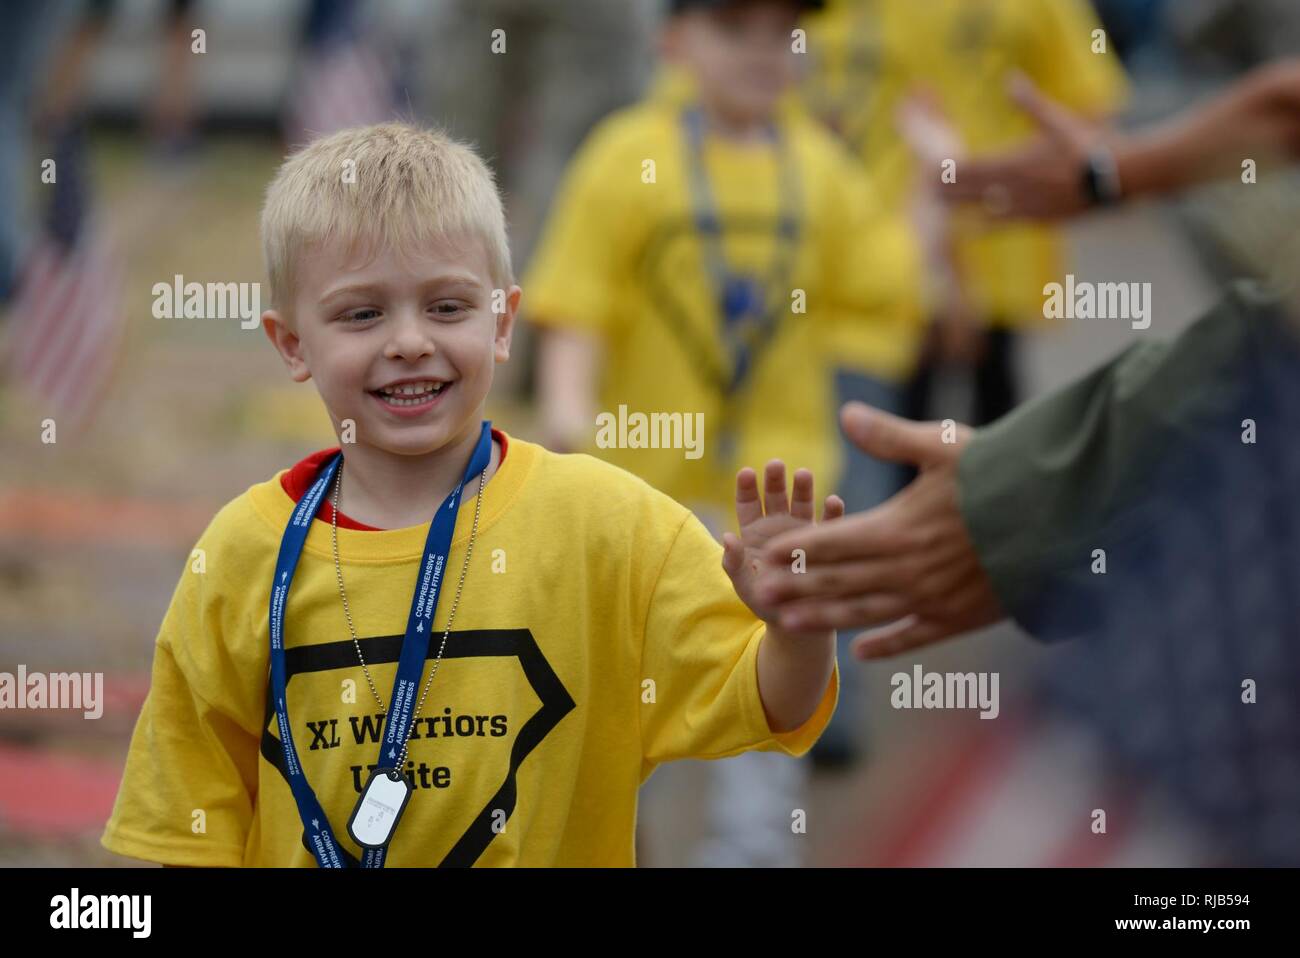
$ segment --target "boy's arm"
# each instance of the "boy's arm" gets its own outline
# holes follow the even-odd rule
[[[252,821],[259,746],[257,737],[197,694],[167,643],[158,643],[149,694],[133,732],[123,777],[112,813],[100,843],[109,850],[125,856],[166,864],[200,866],[240,866]]]
[[[589,445],[589,437],[594,426],[597,389],[596,373],[599,366],[599,342],[594,335],[583,331],[556,327],[544,329],[540,341],[538,355],[538,395],[544,444],[555,451],[564,452],[581,451]]]
[[[936,186],[945,162],[950,158],[960,164],[966,161],[966,145],[935,103],[924,97],[916,96],[900,105],[896,121],[900,133],[916,160],[919,168],[931,172],[910,193],[907,212],[917,240],[918,251],[923,267],[914,274],[915,285],[922,291],[931,322],[922,350],[946,361],[970,364],[978,359],[983,333],[978,310],[971,299],[968,282],[963,279],[959,255],[959,238],[952,212],[940,201]]]
[[[260,748],[258,729],[260,688],[249,690],[249,675],[256,675],[255,665],[227,644],[234,627],[226,624],[223,610],[230,610],[232,590],[245,587],[239,577],[245,570],[225,556],[219,544],[206,536],[198,541],[207,556],[205,572],[188,565],[182,574],[156,639],[149,692],[133,732],[122,781],[101,842],[110,851],[130,857],[172,865],[240,866],[252,821]]]
[[[769,726],[774,733],[784,733],[799,728],[811,718],[825,693],[835,668],[835,634],[832,630],[819,638],[793,634],[769,624],[759,648],[758,659],[758,679],[760,696]]]
[[[541,330],[537,362],[538,391],[543,439],[547,447],[564,452],[589,448],[599,387],[600,349],[621,318],[620,301],[626,291],[626,262],[633,235],[644,219],[630,215],[627,209],[638,188],[628,184],[627,172],[639,163],[640,150],[630,154],[619,131],[606,123],[597,129],[580,148],[567,169],[523,281],[523,316]]]

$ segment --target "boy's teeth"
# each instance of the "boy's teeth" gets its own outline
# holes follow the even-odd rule
[[[421,383],[403,384],[393,387],[384,387],[380,391],[384,396],[393,397],[410,396],[415,397],[422,396],[428,393],[438,393],[445,384],[430,382]]]

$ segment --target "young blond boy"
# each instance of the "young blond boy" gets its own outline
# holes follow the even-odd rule
[[[513,283],[501,205],[490,171],[470,149],[436,132],[390,124],[341,132],[312,144],[283,163],[267,194],[261,228],[273,303],[262,324],[295,381],[314,380],[340,438],[343,459],[326,449],[252,487],[221,509],[197,543],[198,559],[183,573],[157,638],[151,689],[132,739],[122,786],[102,841],[113,852],[173,865],[632,865],[637,789],[659,763],[686,757],[717,758],[756,748],[803,754],[828,722],[839,690],[831,632],[790,635],[765,626],[748,602],[755,549],[775,532],[813,520],[812,476],[801,469],[788,496],[781,462],[767,464],[761,495],[752,469],[736,476],[739,534],[719,547],[692,514],[639,479],[587,456],[554,454],[481,424],[495,364],[507,361],[521,289]],[[383,821],[378,787],[402,790],[400,816],[379,856],[359,843],[352,812]],[[424,640],[415,694],[394,684],[396,661]],[[430,546],[450,509],[449,544],[432,575]],[[308,814],[297,790],[305,779],[322,814]],[[296,567],[284,565],[289,543],[304,535]],[[831,496],[824,512],[836,516],[843,504]],[[441,582],[435,612],[423,604]]]

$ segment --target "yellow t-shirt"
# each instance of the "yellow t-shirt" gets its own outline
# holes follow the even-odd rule
[[[1126,95],[1126,77],[1112,52],[1093,53],[1093,31],[1101,27],[1086,0],[840,0],[809,21],[808,50],[811,66],[804,89],[810,109],[827,119],[859,154],[884,196],[903,199],[912,187],[917,164],[896,129],[896,110],[907,96],[923,88],[934,96],[973,157],[1002,151],[1034,134],[1036,126],[1005,92],[1012,71],[1024,72],[1047,96],[1087,115],[1104,116],[1118,109]],[[983,218],[968,212],[954,220],[958,263],[974,308],[997,323],[1017,325],[1042,322],[1042,286],[1062,278],[1064,265],[1060,233],[1054,228],[1035,225],[989,226]]]
[[[416,785],[389,852],[388,865],[632,865],[638,787],[661,762],[684,758],[722,758],[755,748],[801,755],[815,742],[833,712],[839,688],[836,672],[814,716],[797,731],[772,734],[757,691],[756,656],[765,628],[737,598],[720,564],[722,550],[688,511],[634,477],[584,455],[561,456],[512,437],[505,460],[486,486],[476,540],[454,628],[410,742],[408,770]],[[268,592],[281,537],[294,505],[276,475],[226,504],[201,536],[205,571],[183,573],[157,638],[151,688],[132,738],[123,781],[102,841],[113,852],[173,865],[314,866],[286,777],[269,687]],[[343,616],[327,523],[317,518],[309,531],[286,610],[287,708],[301,765],[345,851],[359,855],[345,828],[370,766],[378,763],[382,717],[367,685]],[[380,695],[388,702],[428,523],[390,531],[337,530],[344,581],[360,644]],[[474,498],[461,506],[429,656],[436,656],[473,521]]]
[[[678,82],[667,92],[606,118],[580,149],[568,170],[538,249],[523,282],[522,313],[534,323],[591,331],[603,341],[605,359],[599,398],[601,412],[702,413],[706,443],[703,457],[690,460],[681,449],[595,448],[588,451],[633,472],[680,501],[731,510],[736,469],[778,458],[813,471],[823,491],[830,491],[839,459],[829,369],[841,365],[896,381],[908,374],[914,361],[919,337],[918,258],[905,228],[878,213],[878,203],[852,155],[815,121],[798,110],[782,111],[781,131],[798,187],[782,192],[779,152],[770,142],[745,144],[705,135],[702,156],[730,270],[771,278],[782,201],[801,221],[786,285],[768,292],[780,318],[731,406],[735,454],[725,455],[717,443],[725,408],[720,381],[731,368],[722,333],[723,322],[706,243],[697,228],[692,190],[692,151],[681,117],[684,100]]]

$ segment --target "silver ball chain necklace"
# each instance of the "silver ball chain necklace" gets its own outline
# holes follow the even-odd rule
[[[439,667],[458,607],[476,536],[486,478],[491,458],[488,465],[481,471],[472,527],[456,591],[436,659],[411,718],[400,755],[393,769],[400,775],[405,765],[409,742],[429,689]],[[333,554],[340,594],[350,633],[366,678],[380,711],[387,715],[387,710],[377,690],[361,650],[350,612],[344,586],[339,555],[337,536],[337,527],[344,461],[340,460],[333,498],[332,531]]]

